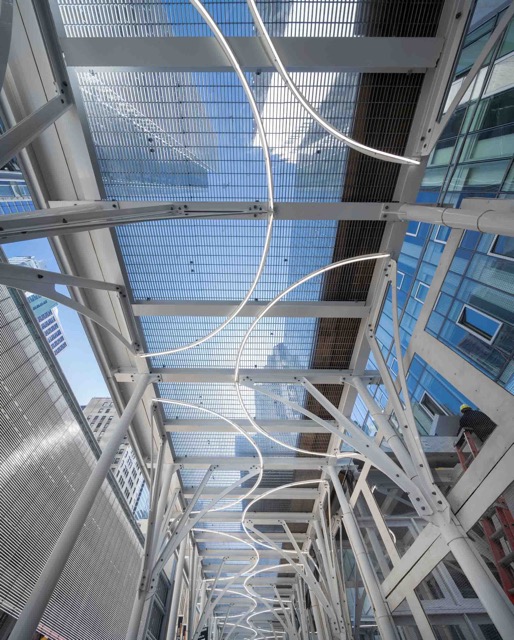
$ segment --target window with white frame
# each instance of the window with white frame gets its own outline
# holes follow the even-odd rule
[[[397,271],[397,289],[401,289],[404,281],[405,275],[403,272],[399,271]]]
[[[426,299],[429,290],[429,286],[424,283],[420,282],[419,282],[416,289],[414,296],[415,300],[416,300],[421,303],[424,303]]]
[[[420,406],[431,419],[438,415],[448,415],[448,413],[429,393],[425,391],[422,396],[420,400]]]
[[[488,344],[492,344],[498,333],[502,325],[500,321],[483,312],[476,309],[468,305],[463,305],[461,312],[457,321],[457,325],[479,338]]]
[[[406,235],[409,236],[416,237],[418,234],[420,227],[420,222],[410,221],[408,224]]]
[[[500,236],[496,235],[493,240],[490,248],[488,254],[493,256],[502,258],[507,260],[514,261],[514,237]]]
[[[438,225],[436,229],[434,237],[434,241],[441,244],[446,244],[449,237],[451,231],[450,228],[443,225]]]

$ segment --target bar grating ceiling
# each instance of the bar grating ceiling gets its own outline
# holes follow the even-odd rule
[[[250,107],[236,76],[230,72],[192,72],[97,71],[93,69],[76,73],[107,196],[123,200],[240,201],[266,201],[267,197],[263,158]],[[247,74],[264,122],[271,153],[277,201],[309,201],[332,202],[340,200],[344,170],[348,151],[344,145],[320,128],[294,99],[278,74],[269,72]],[[359,84],[359,73],[310,72],[293,73],[294,80],[313,104],[341,131],[350,130]]]
[[[439,0],[258,0],[257,5],[271,37],[348,37],[366,35],[376,35],[398,37],[403,35],[425,37],[432,35],[437,26],[441,4]],[[211,36],[211,32],[187,0],[64,0],[58,1],[67,37],[182,37]],[[205,0],[204,4],[226,36],[254,36],[253,22],[244,0]]]
[[[267,202],[267,191],[262,151],[249,104],[234,73],[106,70],[77,69],[80,95],[107,199],[150,201]],[[257,270],[266,231],[265,217],[247,220],[179,219],[124,226],[113,234],[133,301],[237,301],[243,298]],[[392,201],[400,167],[364,156],[348,148],[321,129],[296,102],[277,73],[246,73],[258,106],[270,146],[276,202],[383,202]],[[324,118],[359,142],[396,154],[403,154],[424,76],[420,74],[371,74],[318,72],[292,74],[294,81]],[[261,0],[257,4],[272,37],[433,37],[436,31],[443,0]],[[380,250],[384,222],[282,220],[277,216],[267,263],[251,299],[267,302],[302,276],[335,260]],[[246,346],[241,367],[252,369],[349,369],[361,325],[360,319],[263,318]],[[188,0],[57,0],[67,37],[211,37],[211,32]],[[237,317],[229,326],[203,345],[177,354],[151,358],[151,367],[170,369],[233,368],[241,339],[253,319]],[[286,301],[367,301],[375,265],[371,262],[337,270],[297,288]],[[223,320],[218,317],[147,316],[137,319],[147,351],[161,351],[189,343],[212,331]],[[210,431],[167,434],[174,455],[180,457],[254,457],[255,451],[241,434]],[[189,383],[156,384],[158,395],[199,405],[237,421],[245,418],[232,383]],[[252,21],[244,0],[205,0],[205,4],[226,36],[256,36]],[[246,387],[241,391],[248,411],[257,420],[302,420],[302,414]],[[331,417],[300,385],[270,384],[262,386],[326,418]],[[281,443],[325,454],[331,434],[274,433]],[[260,487],[271,488],[294,481],[319,478],[319,470],[265,470]],[[310,512],[314,502],[309,500],[263,500],[251,510],[263,512]],[[241,523],[229,519],[249,504],[247,500],[230,508],[226,520],[198,522],[198,526],[217,532],[242,532]],[[202,410],[162,404],[163,419],[210,419]],[[296,453],[255,434],[253,438],[265,457],[294,457]],[[215,471],[207,486],[224,488],[246,472],[224,467]],[[180,477],[183,488],[194,489],[202,480],[206,469],[182,468]],[[318,385],[318,389],[335,405],[340,403],[343,385]],[[291,532],[306,533],[308,523],[291,523]],[[284,532],[279,524],[262,525],[263,532]],[[204,560],[212,572],[218,559]],[[255,482],[251,478],[240,483],[243,490]],[[261,559],[260,566],[272,565],[277,560]]]

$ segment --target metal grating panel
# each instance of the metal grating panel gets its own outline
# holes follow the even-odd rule
[[[7,290],[0,288],[0,456],[3,462],[0,468],[0,596],[0,608],[15,616],[20,613],[88,477],[95,458],[56,381]],[[138,539],[110,486],[105,482],[45,612],[42,623],[47,637],[80,640],[89,637],[117,640],[125,635],[132,603],[124,594],[135,593],[142,550]]]
[[[159,300],[241,300],[245,295],[257,270],[264,243],[266,220],[186,220],[182,219],[129,225],[116,230],[133,297],[136,301]],[[265,268],[252,299],[269,301],[288,286],[310,272],[332,262],[336,237],[337,223],[333,221],[292,221],[276,220],[272,240]],[[323,284],[322,278],[315,278],[292,292],[284,300],[320,300]],[[365,293],[360,282],[356,282],[353,288],[345,277],[352,267],[345,267],[338,276],[347,284],[345,291],[353,291],[348,300],[362,300]],[[324,289],[325,300],[341,299],[341,283]],[[354,222],[364,238],[376,233],[372,222],[363,226]]]
[[[256,457],[256,451],[244,437],[235,433],[218,433],[213,431],[209,433],[171,433],[170,437],[176,456],[180,457],[197,456],[204,456],[207,452],[214,457]],[[281,457],[294,454],[292,452],[269,440],[262,435],[252,436],[263,456],[277,456]],[[274,434],[275,438],[294,446],[298,443],[298,434]]]
[[[256,3],[271,36],[288,37],[347,37],[363,35],[396,36],[416,36],[427,37],[435,34],[442,2],[437,0],[261,0]],[[187,0],[58,0],[67,37],[134,37],[211,36],[210,30]],[[254,36],[252,20],[244,0],[204,0],[204,4],[216,21],[226,36]]]
[[[400,155],[404,153],[407,140],[422,84],[424,78],[424,74],[362,74],[357,101],[352,136],[364,144]],[[392,200],[398,176],[400,165],[385,162],[350,150],[348,157],[343,194],[343,202],[384,202]]]
[[[230,72],[192,73],[170,72],[99,72],[92,70],[78,72],[77,76],[107,196],[120,200],[267,201],[263,158],[250,107],[236,75]],[[340,200],[348,148],[321,129],[294,99],[278,74],[263,72],[247,74],[262,116],[271,152],[277,201],[308,201],[335,202]],[[293,78],[309,100],[340,130],[349,131],[352,123],[360,76],[356,73],[303,73],[292,73]]]
[[[252,333],[247,343],[241,362],[243,368],[265,367],[275,369],[289,368],[300,369],[309,367],[311,353],[317,330],[317,318],[279,318],[271,317],[262,319]],[[152,367],[234,367],[240,344],[253,319],[238,317],[212,339],[194,349],[168,356],[158,356],[152,359]],[[149,351],[163,350],[191,342],[210,332],[220,324],[220,318],[155,316],[141,318],[143,331]],[[331,351],[335,360],[337,359],[338,345],[331,345]]]

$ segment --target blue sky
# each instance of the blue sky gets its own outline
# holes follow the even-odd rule
[[[86,404],[94,396],[109,396],[105,383],[78,314],[74,311],[62,305],[59,305],[59,315],[68,347],[58,354],[57,359],[79,403]],[[37,260],[45,261],[45,268],[50,271],[60,271],[47,239],[34,240],[4,245],[2,247],[8,258],[16,256],[34,256]],[[67,294],[67,290],[61,287],[60,292]]]

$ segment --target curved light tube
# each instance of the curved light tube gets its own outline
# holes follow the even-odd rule
[[[276,550],[276,548],[262,542],[253,537],[246,527],[245,522],[248,510],[257,502],[278,491],[289,488],[322,483],[327,485],[329,488],[329,481],[322,479],[314,479],[310,480],[298,481],[278,486],[267,491],[255,498],[247,505],[242,514],[241,521],[242,526],[247,536],[256,544],[272,550]],[[283,553],[296,555],[296,550],[286,550],[282,549]],[[346,457],[350,458],[355,457],[351,452],[346,452],[340,457]],[[284,520],[288,519],[285,514]]]
[[[239,596],[245,598],[250,599],[253,603],[250,609],[247,613],[243,614],[244,615],[248,615],[257,607],[257,603],[253,596],[244,593],[239,591],[227,589],[228,590],[217,588],[212,591],[223,591],[227,594],[231,594]],[[228,614],[227,619],[239,618],[243,615],[238,612],[237,614],[229,615]]]
[[[261,41],[267,54],[275,68],[285,83],[301,105],[320,126],[333,136],[355,150],[372,157],[394,163],[410,165],[419,165],[420,161],[410,158],[396,155],[369,147],[350,138],[334,127],[322,117],[318,113],[298,88],[283,64],[275,48],[258,10],[256,6],[255,0],[247,0],[247,4],[252,15],[257,31],[261,37]]]
[[[254,572],[250,575],[246,577],[242,585],[250,596],[257,597],[261,600],[269,602],[276,602],[275,598],[268,598],[255,593],[250,589],[252,588],[248,586],[248,582],[253,578],[259,574],[269,572],[275,569],[282,568],[288,565],[280,564],[271,566],[267,566],[261,569]],[[289,603],[289,600],[284,600],[285,603]],[[258,615],[256,613],[251,615]]]
[[[272,610],[269,606],[268,608],[257,611],[251,614],[247,617],[246,622],[251,625],[254,626],[255,630],[262,634],[269,633],[273,630],[265,629],[255,626],[253,622],[250,622],[251,619],[258,615],[261,615],[265,613],[274,615]],[[273,636],[266,636],[261,640],[264,640],[269,637],[273,639]],[[285,634],[285,632],[277,632],[281,635]],[[285,610],[290,610],[290,607],[285,607]],[[271,622],[268,622],[269,625],[272,626]],[[260,598],[258,599],[264,600],[264,598]],[[282,564],[277,566],[283,566]],[[263,623],[266,624],[266,622]]]
[[[286,295],[301,285],[313,278],[324,273],[346,265],[361,262],[380,259],[389,257],[389,253],[378,253],[376,254],[369,254],[346,259],[332,263],[308,274],[284,290],[267,305],[256,317],[248,329],[240,345],[236,360],[234,376],[235,380],[235,389],[241,406],[248,420],[255,430],[263,436],[289,450],[304,454],[312,455],[325,458],[336,458],[345,457],[340,454],[318,453],[288,445],[273,437],[260,427],[248,411],[243,400],[239,380],[239,371],[241,367],[241,359],[246,344],[251,334],[263,316]]]
[[[193,528],[192,532],[214,533],[217,535],[225,537],[247,546],[255,552],[256,558],[250,568],[241,572],[237,572],[234,576],[223,577],[218,578],[218,582],[229,580],[231,580],[238,577],[252,572],[258,564],[260,559],[259,552],[254,545],[247,541],[234,535],[222,531],[218,531],[210,529],[198,528]],[[214,582],[216,578],[205,578],[204,582]],[[222,550],[220,550],[220,555],[222,555]]]
[[[233,67],[240,81],[251,108],[258,132],[264,157],[268,196],[268,223],[263,250],[257,271],[250,287],[242,301],[226,318],[216,329],[199,339],[182,346],[158,352],[139,354],[143,358],[171,355],[197,346],[209,340],[223,330],[234,318],[238,316],[251,297],[261,277],[267,258],[272,236],[274,217],[274,187],[270,154],[265,131],[256,101],[243,71],[224,36],[213,19],[199,0],[190,0],[191,4],[195,7],[208,25]]]
[[[261,451],[247,433],[232,421],[221,414],[209,409],[190,403],[182,401],[158,398],[154,398],[153,402],[164,404],[168,404],[186,407],[201,410],[224,421],[247,440],[255,450],[259,461],[259,473],[254,484],[246,494],[239,498],[222,507],[217,507],[209,510],[209,512],[223,511],[232,507],[249,498],[259,485],[262,479],[264,468],[264,463]],[[199,513],[194,511],[191,513]]]

